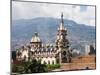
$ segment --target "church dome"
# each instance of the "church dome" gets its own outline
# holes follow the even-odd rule
[[[38,37],[38,32],[37,34],[36,32],[34,37],[32,37],[31,42],[41,42],[41,40],[39,36]]]

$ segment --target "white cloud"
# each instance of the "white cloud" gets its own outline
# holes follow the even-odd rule
[[[81,23],[89,25],[95,25],[95,7],[87,6],[87,8],[85,12],[81,12],[80,9],[82,6],[81,7],[77,6],[78,7],[73,8],[73,15],[72,13],[73,17],[71,19],[75,20],[77,23]]]
[[[60,18],[61,12],[65,13],[64,14],[64,18],[76,21],[77,23],[90,25],[95,26],[95,7],[91,6],[86,6],[86,10],[85,11],[81,11],[83,6],[74,5],[70,5],[54,4],[40,3],[26,2],[13,2],[12,5],[12,19],[31,19],[37,17],[49,17]]]

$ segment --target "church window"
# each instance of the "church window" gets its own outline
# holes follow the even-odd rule
[[[45,60],[43,63],[46,64]]]
[[[54,64],[54,61],[52,61],[52,64]]]
[[[48,61],[48,64],[50,64],[50,61]]]

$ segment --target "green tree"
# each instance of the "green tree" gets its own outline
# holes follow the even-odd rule
[[[25,62],[24,61],[17,64],[13,64],[12,67],[12,72],[14,73],[18,73],[22,74],[27,73],[38,73],[47,72],[48,70],[46,64],[41,64],[41,61],[37,61],[34,59],[30,62],[31,61]]]
[[[39,60],[38,63],[35,59],[33,60],[32,61],[32,62],[27,68],[25,71],[27,73],[38,73],[47,72],[47,66],[45,64],[41,64],[41,62]]]

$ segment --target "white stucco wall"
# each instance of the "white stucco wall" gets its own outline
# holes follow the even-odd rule
[[[55,65],[56,63],[56,58],[54,57],[50,58],[52,57],[47,57],[46,59],[45,57],[41,59],[41,63],[44,64],[44,62],[47,64],[49,64],[50,61],[50,64],[53,64],[53,61]]]
[[[26,60],[29,56],[28,55],[28,50],[24,50],[23,52],[22,50],[22,54],[21,58],[24,59],[25,56],[26,58]]]

